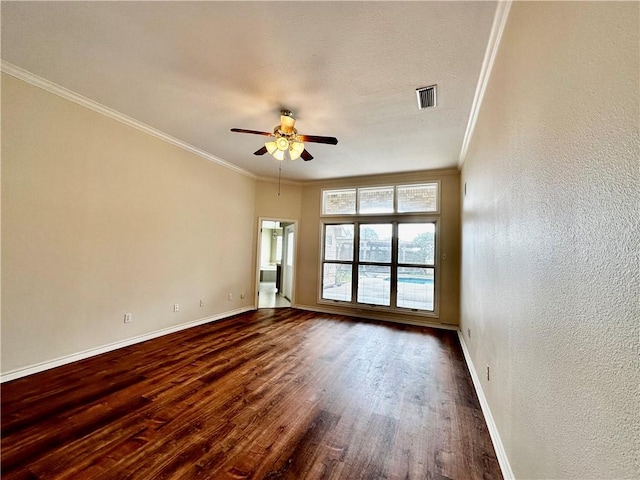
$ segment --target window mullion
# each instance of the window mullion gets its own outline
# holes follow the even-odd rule
[[[391,256],[391,265],[390,288],[390,306],[394,308],[397,306],[397,299],[398,257],[398,247],[399,243],[398,236],[398,222],[392,222],[392,233]]]
[[[430,268],[434,269],[436,268],[435,264],[430,264],[410,263],[397,263],[398,268],[406,267],[413,268],[411,267],[422,268]]]
[[[360,251],[360,234],[359,230],[360,222],[354,222],[354,237],[353,258],[352,267],[351,304],[357,304],[358,280],[358,270]],[[356,196],[356,202],[357,200],[357,194]]]
[[[397,214],[398,212],[398,196],[397,192],[398,190],[397,186],[394,186],[394,191],[393,206],[393,210],[394,214]]]

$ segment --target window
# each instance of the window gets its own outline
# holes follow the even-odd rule
[[[437,201],[438,183],[430,183],[432,184],[414,185],[405,185],[397,187],[397,193],[398,203],[397,210],[399,213],[418,212],[437,212]]]
[[[356,213],[356,189],[344,189],[342,190],[327,190],[323,191],[322,210],[322,214],[326,215],[352,214]]]
[[[326,292],[322,297],[329,300],[351,302],[351,295],[353,250],[354,234],[354,224],[341,224],[339,225],[325,225],[324,232],[324,248],[323,279],[322,283],[326,288]]]
[[[282,258],[283,237],[281,235],[277,235],[276,238],[276,252],[275,263],[280,263]]]
[[[358,189],[359,209],[359,214],[369,214],[392,213],[394,210],[394,191],[393,187],[376,187],[372,188],[362,188]]]
[[[435,312],[436,234],[436,220],[423,221],[392,221],[371,223],[365,222],[325,223],[323,233],[324,243],[321,300],[344,302],[355,305],[382,306],[400,310],[408,309],[415,312]]]
[[[435,222],[428,223],[398,224],[398,252],[397,307],[434,311],[435,249]]]
[[[436,301],[435,297],[437,272],[436,257],[437,216],[426,217],[439,212],[438,198],[439,182],[423,184],[353,188],[322,191],[322,216],[342,217],[335,221],[327,220],[322,223],[323,233],[320,301],[338,302],[354,306],[367,306],[432,315],[436,313]]]
[[[388,223],[380,224],[359,224],[358,271],[357,298],[358,303],[374,305],[390,305],[392,249],[393,225]]]
[[[438,213],[438,198],[439,182],[433,182],[424,184],[354,188],[331,190],[323,190],[322,197],[322,216],[342,215],[374,215],[385,214]]]

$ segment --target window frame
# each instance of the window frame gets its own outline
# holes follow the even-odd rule
[[[321,247],[320,256],[320,266],[319,273],[320,279],[319,286],[320,284],[319,299],[323,301],[323,302],[332,303],[336,302],[349,303],[353,302],[353,265],[351,269],[351,300],[348,302],[340,300],[328,299],[323,299],[322,294],[324,283],[324,268],[325,264],[340,265],[352,265],[354,261],[356,249],[355,242],[356,234],[355,230],[357,225],[353,222],[347,221],[337,222],[329,221],[321,226],[321,238],[320,243]],[[331,259],[326,261],[326,249],[327,245],[325,242],[326,234],[325,226],[340,225],[352,225],[354,229],[352,240],[351,255],[351,260]]]
[[[440,215],[441,211],[441,180],[429,180],[431,181],[411,182],[392,184],[386,183],[382,184],[362,185],[355,187],[351,186],[340,187],[322,188],[320,194],[320,218],[356,217],[376,217],[389,215],[394,216],[434,215]],[[436,208],[432,211],[410,212],[398,212],[398,195],[397,193],[398,187],[422,186],[423,185],[436,185]],[[393,188],[393,212],[381,213],[360,213],[360,190],[374,189],[377,188]],[[336,213],[338,214],[325,213],[324,208],[324,204],[325,192],[335,192],[340,190],[349,191],[355,190],[355,213]]]
[[[408,213],[401,214],[395,213],[383,215],[362,214],[350,215],[332,215],[320,219],[320,239],[319,278],[317,300],[319,304],[345,307],[360,310],[405,314],[435,318],[439,318],[440,292],[440,274],[441,268],[439,260],[440,242],[440,215],[433,213]],[[397,306],[398,280],[398,271],[400,267],[432,268],[434,276],[433,310],[424,310]],[[433,264],[415,264],[399,263],[398,258],[398,225],[407,223],[434,223],[434,253]],[[358,286],[358,270],[361,265],[390,265],[390,280],[389,305],[381,305],[362,303],[357,302]],[[360,225],[392,223],[391,262],[361,262],[359,258],[360,252]],[[324,276],[324,267],[326,263],[351,265],[351,301],[328,299],[323,298]],[[325,227],[329,225],[341,225],[349,224],[354,226],[352,260],[325,260],[326,251],[325,238]]]

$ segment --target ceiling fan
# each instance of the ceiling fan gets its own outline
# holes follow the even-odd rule
[[[306,162],[315,158],[305,149],[304,142],[329,144],[336,145],[339,141],[334,137],[330,137],[298,134],[297,130],[294,128],[295,120],[291,111],[287,110],[281,110],[281,121],[279,125],[275,126],[273,133],[235,128],[230,129],[232,132],[253,134],[274,137],[273,141],[266,142],[264,146],[255,152],[254,155],[263,155],[268,152],[276,159],[282,161],[285,159],[285,153],[292,160],[302,157]]]

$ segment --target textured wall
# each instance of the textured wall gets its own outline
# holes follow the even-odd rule
[[[461,326],[516,478],[640,478],[640,405],[638,232],[639,216],[639,4],[607,2],[514,2],[461,177],[468,191],[463,197],[462,240]],[[485,366],[491,366],[491,381],[486,381]]]
[[[7,372],[206,317],[253,305],[254,269],[250,252],[254,251],[254,219],[255,180],[232,171],[102,115],[3,74],[2,89],[2,372]],[[133,322],[125,325],[122,318],[125,312],[133,313]],[[180,312],[173,313],[173,303],[180,303]],[[226,300],[229,292],[234,293],[233,301]]]

